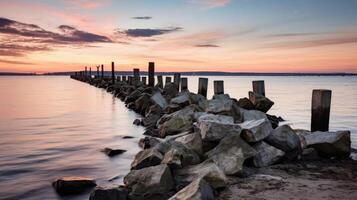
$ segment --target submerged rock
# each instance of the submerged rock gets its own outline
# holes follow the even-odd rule
[[[141,120],[139,119],[135,119],[133,122],[133,124],[138,126],[141,125]]]
[[[94,191],[90,194],[89,200],[127,200],[128,192],[127,188],[121,187],[106,188],[100,187],[96,187]]]
[[[62,195],[66,195],[77,194],[81,193],[87,190],[96,186],[95,180],[87,177],[81,177],[77,176],[75,177],[65,177],[55,180],[52,184],[52,185],[58,194]]]
[[[164,164],[155,166],[149,167],[138,170],[133,170],[128,173],[124,178],[124,184],[132,190],[130,194],[135,195],[141,195],[160,194],[164,194],[170,191],[174,187],[174,183],[169,167]]]
[[[161,162],[163,158],[163,155],[155,149],[151,148],[149,149],[145,149],[136,154],[134,159],[132,163],[131,164],[131,169],[140,169],[151,166],[159,165]]]
[[[205,154],[210,159],[215,162],[218,167],[227,175],[233,175],[241,172],[243,168],[243,164],[246,159],[251,157],[255,155],[256,151],[245,142],[241,138],[239,134],[233,134],[222,139],[216,147],[210,151]]]
[[[110,157],[112,157],[123,153],[127,151],[126,150],[120,149],[113,149],[109,148],[105,148],[101,151]]]
[[[214,200],[214,193],[212,188],[205,180],[200,178],[194,181],[178,192],[173,196],[168,200]]]
[[[270,122],[266,119],[259,119],[261,120],[257,120],[247,121],[241,124],[240,125],[242,129],[241,137],[246,141],[249,142],[257,142],[262,140],[268,136],[272,131],[273,130]]]
[[[284,157],[284,152],[274,147],[269,145],[266,143],[262,141],[252,146],[254,147],[257,153],[253,158],[253,163],[255,167],[265,167],[273,164],[277,162]]]

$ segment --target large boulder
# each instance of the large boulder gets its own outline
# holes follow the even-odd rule
[[[277,162],[282,159],[285,153],[279,149],[267,144],[263,141],[260,142],[253,145],[253,147],[257,153],[253,158],[253,163],[255,167],[265,167],[273,164]]]
[[[149,167],[138,170],[133,170],[128,173],[124,178],[124,184],[131,189],[131,195],[137,195],[142,196],[154,194],[164,194],[168,192],[174,188],[174,182],[169,167],[164,164],[155,166]]]
[[[190,134],[189,134],[176,138],[175,141],[180,143],[184,145],[186,148],[194,150],[198,155],[202,154],[202,139],[200,134],[198,133],[192,133]]]
[[[203,179],[197,179],[171,197],[169,200],[214,200],[214,193],[212,187]]]
[[[266,142],[271,145],[284,151],[285,152],[296,152],[301,150],[300,140],[299,137],[292,128],[288,125],[285,125],[278,127],[272,131],[270,135],[266,138],[265,139]]]
[[[209,121],[205,120],[198,123],[197,122],[197,126],[200,132],[201,136],[204,141],[215,142],[217,142],[228,135],[232,134],[239,135],[241,132],[241,128],[238,124],[226,123],[222,123],[218,121]]]
[[[131,169],[140,169],[151,166],[159,165],[161,162],[163,158],[163,156],[160,152],[153,148],[149,148],[151,149],[145,149],[136,154],[134,159],[132,163],[131,164]]]
[[[161,141],[157,138],[148,136],[144,138],[141,138],[139,141],[139,146],[144,149],[148,149],[153,147],[160,143]]]
[[[222,115],[218,115],[207,113],[202,113],[201,115],[197,117],[197,122],[206,121],[212,121],[228,124],[233,124],[234,122],[234,118],[230,116]]]
[[[325,132],[324,132],[316,131],[318,132],[314,132],[303,135],[307,147],[311,147],[315,149],[318,153],[320,156],[327,157],[349,157],[349,156],[351,152],[351,144],[350,131]]]
[[[213,149],[205,154],[211,160],[216,163],[219,168],[227,175],[233,175],[241,172],[243,168],[243,164],[246,159],[251,157],[255,155],[256,151],[245,142],[241,138],[239,134],[233,134],[222,139],[218,145]]]
[[[160,92],[156,92],[152,97],[151,95],[151,99],[154,103],[154,104],[158,105],[163,109],[165,109],[166,108],[168,104],[166,100],[162,95]]]
[[[172,83],[166,83],[163,90],[163,94],[170,99],[175,97],[176,95],[177,97],[178,91],[177,86],[176,84],[171,82]]]
[[[134,91],[129,94],[129,95],[125,97],[124,101],[126,104],[132,102],[133,102],[139,98],[142,94],[142,92],[138,90],[134,90]]]
[[[250,110],[240,109],[242,114],[242,121],[249,121],[254,120],[267,119],[267,115],[264,113],[260,111],[256,110]]]
[[[190,93],[190,102],[191,104],[195,104],[198,105],[198,106],[203,112],[207,107],[208,102],[207,99],[205,97],[199,94]]]
[[[270,122],[266,119],[262,119],[258,120],[246,121],[244,123],[240,124],[240,125],[242,129],[241,137],[246,141],[249,142],[257,142],[262,140],[268,136],[272,131],[273,130]]]
[[[164,137],[168,135],[172,135],[191,130],[194,117],[194,113],[196,110],[195,106],[190,105],[192,106],[188,106],[183,109],[167,115],[162,116],[158,122],[157,123],[157,127],[159,128],[160,136]]]
[[[174,175],[176,184],[178,189],[180,189],[186,186],[195,180],[202,178],[214,188],[216,189],[218,188],[222,188],[226,186],[228,182],[228,179],[221,169],[213,162],[208,160],[205,161],[197,165],[192,165],[175,171]]]
[[[54,181],[52,185],[58,194],[63,195],[67,195],[78,194],[96,186],[96,184],[95,180],[87,177],[74,176],[76,177],[70,176],[72,177],[63,177]]]
[[[247,98],[245,97],[246,98],[242,98],[238,100],[237,105],[242,108],[244,109],[251,110],[255,108],[255,107],[251,101]]]
[[[121,187],[106,188],[100,187],[96,187],[94,191],[90,194],[89,200],[127,200],[128,192],[127,188]]]
[[[206,112],[216,114],[226,114],[231,112],[233,104],[233,102],[228,95],[222,94],[220,95],[216,95],[214,99],[208,101],[208,105],[206,109]]]
[[[152,105],[151,100],[151,96],[149,94],[145,93],[141,95],[135,102],[135,111],[136,111],[142,114],[145,114],[146,109],[147,109]]]
[[[190,92],[187,91],[179,93],[179,95],[171,99],[170,103],[172,104],[176,104],[182,106],[180,107],[184,107],[190,104],[189,93]]]
[[[162,161],[163,164],[167,164],[171,166],[178,167],[185,167],[185,166],[197,164],[201,162],[200,158],[197,153],[193,150],[185,147],[184,145],[178,142],[174,141],[167,141],[162,143],[168,143],[168,149],[167,146],[161,149],[161,151],[166,153]],[[160,145],[164,147],[164,144]]]
[[[266,113],[274,104],[274,102],[264,96],[257,93],[251,92],[250,90],[249,94],[249,98],[252,103],[255,107],[256,110],[259,110]]]

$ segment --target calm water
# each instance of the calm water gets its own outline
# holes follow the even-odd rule
[[[0,77],[0,199],[88,199],[88,194],[78,196],[62,198],[56,195],[51,186],[51,181],[58,177],[68,175],[80,175],[94,177],[100,185],[120,184],[124,175],[128,172],[131,159],[139,149],[137,143],[143,132],[143,128],[132,125],[132,121],[139,116],[127,109],[122,102],[103,90],[91,86],[87,84],[72,80],[67,77]],[[348,129],[352,131],[353,146],[357,148],[357,77],[209,77],[209,96],[212,96],[213,80],[225,80],[225,92],[236,98],[246,96],[251,87],[251,80],[264,79],[266,82],[266,94],[276,103],[269,113],[280,115],[291,123],[293,127],[309,129],[310,123],[311,91],[315,88],[333,89],[330,130]],[[114,158],[109,158],[99,151],[105,147],[126,148],[127,152]],[[189,77],[189,90],[197,92],[197,77]],[[133,139],[121,139],[125,135],[135,136]],[[118,177],[109,182],[114,177]]]

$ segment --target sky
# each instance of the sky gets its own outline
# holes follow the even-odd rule
[[[106,69],[110,70],[110,63],[114,61],[117,70],[131,70],[135,67],[147,71],[148,62],[155,62],[156,71],[216,71],[239,72],[357,72],[357,0],[30,0],[0,0],[0,72],[34,72],[38,73],[83,70],[86,65],[94,70],[97,65],[104,64]]]

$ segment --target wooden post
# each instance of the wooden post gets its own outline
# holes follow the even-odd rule
[[[146,85],[147,79],[146,75],[145,77],[144,75],[141,79],[143,80],[141,80],[144,85]]]
[[[224,94],[224,81],[222,80],[217,80],[219,81],[214,81],[214,95]]]
[[[91,79],[92,78],[92,74],[91,67],[89,69],[89,78]]]
[[[101,79],[104,79],[104,65],[102,63],[101,68]]]
[[[159,88],[163,88],[163,79],[162,75],[158,75],[157,78],[158,84],[157,84]]]
[[[125,82],[127,81],[127,77],[123,75],[122,77],[122,81]]]
[[[133,77],[132,76],[128,76],[128,83],[131,85],[133,82]]]
[[[115,75],[114,62],[112,62],[112,83],[115,84]]]
[[[134,80],[135,82],[139,82],[140,80],[140,69],[136,68],[134,68],[133,71]]]
[[[117,76],[116,78],[117,82],[121,82],[121,76]]]
[[[328,131],[329,129],[330,108],[331,106],[331,95],[332,91],[330,90],[313,90],[312,95],[311,119],[311,130],[312,132],[317,131]]]
[[[179,73],[174,73],[174,82],[177,87],[178,92],[179,91],[180,85],[181,74]]]
[[[188,89],[188,79],[186,78],[181,78],[181,91],[189,90]]]
[[[199,94],[207,98],[207,94],[208,82],[208,78],[199,78],[198,90],[198,94]]]
[[[97,66],[97,78],[99,78],[99,67],[101,66]]]
[[[171,77],[167,76],[166,76],[165,80],[165,84],[170,83],[172,81]]]
[[[252,82],[253,88],[253,92],[257,93],[263,96],[265,96],[265,89],[264,80],[256,80],[258,81],[254,81]]]
[[[87,67],[85,67],[85,76],[84,74],[86,80],[87,76]]]
[[[153,62],[149,62],[148,70],[149,82],[149,86],[154,87],[155,83],[155,63]]]

